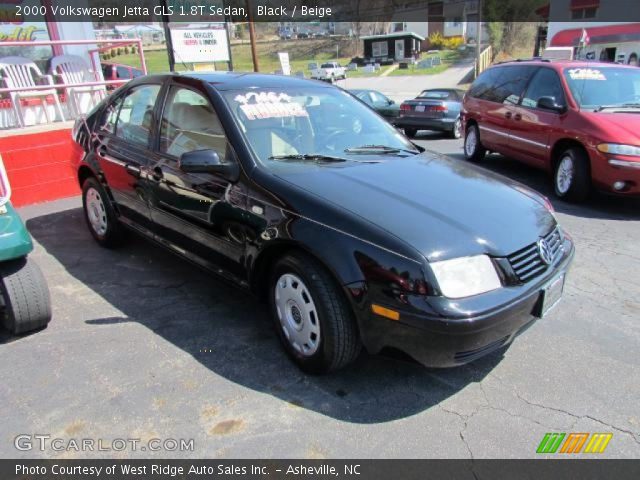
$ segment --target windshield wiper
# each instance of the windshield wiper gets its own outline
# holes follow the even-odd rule
[[[347,160],[343,158],[339,157],[332,156],[320,154],[290,154],[288,155],[277,155],[269,157],[269,160],[281,160],[288,161],[286,160],[301,161],[310,161],[320,163],[326,162],[327,163],[331,163],[346,162]]]
[[[367,154],[371,153],[390,154],[396,154],[402,152],[406,153],[415,154],[420,152],[406,149],[391,147],[383,145],[361,145],[363,146],[346,148],[344,151],[345,153],[356,154]]]
[[[599,112],[605,109],[626,108],[640,108],[640,103],[625,103],[621,104],[603,105],[597,107],[594,111],[595,112]]]

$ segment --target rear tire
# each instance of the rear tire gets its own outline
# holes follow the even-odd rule
[[[46,280],[37,264],[27,256],[0,264],[0,270],[2,277],[0,288],[4,304],[3,321],[4,327],[13,334],[18,335],[46,327],[52,317],[49,291]]]
[[[279,338],[285,350],[292,360],[305,372],[316,374],[323,374],[343,368],[357,358],[361,350],[361,344],[354,316],[343,293],[330,273],[315,259],[299,253],[292,253],[281,258],[272,269],[269,285],[269,299],[272,318]]]
[[[588,158],[585,152],[581,148],[573,147],[566,150],[561,153],[555,166],[553,178],[554,190],[557,197],[566,200],[574,202],[582,202],[588,198],[591,188],[591,178]]]
[[[123,244],[127,233],[124,226],[118,221],[116,213],[107,194],[102,186],[95,177],[88,177],[83,184],[83,207],[85,220],[90,232],[96,241],[102,246],[108,248],[115,248]]]
[[[461,138],[462,132],[462,125],[461,120],[459,117],[455,122],[452,131],[450,132],[451,138],[456,139],[457,139]]]
[[[486,154],[486,150],[481,143],[479,131],[477,124],[471,124],[466,128],[464,144],[464,154],[466,159],[473,162],[479,162],[483,160]]]
[[[417,129],[415,128],[404,128],[404,132],[407,137],[409,138],[413,138],[415,137],[417,133]]]

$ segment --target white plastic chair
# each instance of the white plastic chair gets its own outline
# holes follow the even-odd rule
[[[89,94],[91,99],[91,105],[94,106],[102,99],[105,94],[105,87],[97,86],[72,86],[78,84],[96,81],[95,73],[87,65],[83,58],[75,55],[60,55],[51,59],[50,70],[51,74],[60,78],[65,87],[65,93],[73,111],[76,116],[82,114],[79,98],[84,94]]]
[[[6,87],[11,88],[17,88],[32,87],[40,85],[53,85],[53,81],[51,75],[43,75],[35,63],[26,58],[14,56],[15,57],[8,57],[0,58],[0,70]],[[64,121],[64,115],[57,94],[56,90],[54,88],[46,90],[41,90],[10,92],[10,96],[19,127],[24,127],[24,119],[20,100],[23,98],[41,98],[44,112],[48,122],[52,122],[47,108],[46,99],[49,95],[53,97],[57,111],[62,121]]]

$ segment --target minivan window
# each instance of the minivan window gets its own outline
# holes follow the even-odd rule
[[[580,67],[564,68],[563,73],[573,97],[581,108],[597,108],[603,106],[634,104],[640,104],[640,68],[610,67],[597,65],[593,67]]]
[[[558,76],[556,72],[549,68],[540,68],[531,81],[522,100],[522,105],[526,107],[535,108],[540,97],[550,97],[554,98],[556,104],[561,105],[566,105],[563,89]]]
[[[535,67],[529,66],[506,66],[489,69],[492,73],[484,79],[482,74],[476,81],[480,81],[481,88],[475,88],[475,81],[474,88],[470,91],[470,95],[481,99],[498,103],[513,104],[517,104],[531,74]]]

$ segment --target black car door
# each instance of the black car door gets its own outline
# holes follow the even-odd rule
[[[105,110],[101,124],[97,129],[96,156],[114,200],[124,220],[132,221],[137,226],[147,230],[151,230],[151,219],[148,205],[149,193],[148,177],[146,169],[151,151],[151,141],[153,137],[154,109],[161,88],[161,84],[144,84],[135,86],[117,97]]]
[[[174,84],[168,90],[160,121],[159,136],[153,155],[153,163],[150,167],[150,181],[152,196],[151,213],[160,241],[195,261],[215,270],[221,269],[220,273],[242,278],[244,270],[241,265],[248,233],[243,222],[245,214],[246,195],[243,181],[233,182],[215,174],[205,173],[184,173],[178,165],[182,153],[200,150],[214,150],[223,162],[238,162],[214,109],[204,93],[191,87]]]

